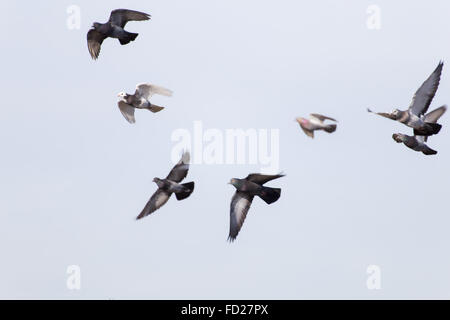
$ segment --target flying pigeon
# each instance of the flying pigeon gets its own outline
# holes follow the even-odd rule
[[[104,24],[96,22],[93,23],[92,27],[87,34],[87,39],[88,49],[92,59],[96,60],[98,58],[100,51],[102,42],[109,37],[118,39],[121,45],[127,44],[131,41],[134,41],[138,35],[138,33],[131,33],[124,30],[125,25],[129,21],[140,21],[149,20],[151,16],[145,13],[126,9],[116,9],[111,12],[109,20]]]
[[[399,143],[403,143],[409,148],[416,151],[421,152],[426,155],[433,155],[438,153],[434,150],[427,146],[426,142],[428,138],[427,136],[414,135],[414,136],[405,135],[405,134],[396,133],[392,136],[395,141]],[[447,107],[444,105],[425,115],[424,121],[430,123],[436,123],[439,118],[446,112]]]
[[[272,175],[250,174],[244,179],[240,179],[234,178],[230,180],[229,184],[231,184],[237,189],[231,200],[230,211],[230,228],[228,240],[232,242],[235,240],[243,224],[253,199],[255,195],[258,196],[268,204],[271,204],[279,199],[281,192],[281,188],[272,188],[263,186],[266,182],[285,176],[282,174]]]
[[[414,129],[414,135],[427,136],[437,134],[441,128],[440,124],[428,122],[424,117],[438,88],[443,65],[441,60],[434,71],[416,92],[408,109],[409,110],[402,111],[398,109],[394,109],[391,113],[376,113],[367,108],[368,112],[374,113],[379,115],[402,123]]]
[[[165,179],[160,179],[156,177],[152,180],[157,184],[158,188],[157,191],[153,194],[142,211],[137,217],[136,219],[140,219],[152,213],[165,204],[174,192],[177,200],[182,200],[188,198],[194,189],[194,182],[190,182],[182,184],[179,183],[188,175],[190,156],[189,152],[184,152],[180,160],[173,168]]]
[[[299,124],[302,129],[308,137],[314,138],[314,131],[318,130],[322,130],[331,133],[335,131],[337,127],[336,124],[325,124],[324,121],[329,120],[337,122],[335,119],[323,115],[312,113],[308,119],[303,118],[299,117],[295,119]]]
[[[151,84],[147,83],[141,83],[136,86],[135,94],[128,94],[124,92],[120,92],[117,96],[121,99],[118,102],[118,106],[122,114],[129,123],[135,123],[135,119],[134,114],[135,108],[140,109],[146,109],[154,113],[161,111],[164,107],[152,104],[147,100],[155,94],[163,95],[168,97],[172,95],[172,91],[168,89]]]

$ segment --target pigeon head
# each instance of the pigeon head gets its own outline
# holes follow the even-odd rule
[[[300,124],[305,124],[309,121],[308,120],[302,117],[297,117],[295,120]]]
[[[95,22],[94,22],[92,26],[92,28],[97,29],[99,29],[101,25],[101,23]]]
[[[239,180],[241,179],[232,178],[229,183],[230,184],[237,188],[238,190],[239,188],[242,184],[243,183]]]
[[[163,180],[160,179],[156,177],[151,180],[156,183],[158,186],[158,187],[162,187],[164,184]]]
[[[392,135],[392,137],[397,143],[401,143],[405,141],[405,135],[398,133],[396,133]]]
[[[153,178],[152,182],[158,183],[160,179],[156,177],[154,178]]]
[[[401,111],[398,109],[394,109],[391,113],[391,114],[395,119],[399,119],[400,117]]]
[[[127,94],[125,92],[121,92],[116,95],[120,98],[125,99],[127,98]]]

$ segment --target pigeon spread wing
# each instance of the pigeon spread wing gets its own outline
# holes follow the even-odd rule
[[[379,112],[375,112],[368,108],[367,107],[367,111],[370,113],[374,113],[375,114],[389,119],[396,120],[395,116],[389,113]]]
[[[151,84],[146,83],[142,83],[137,85],[135,94],[136,94],[146,99],[148,99],[155,94],[157,94],[165,96],[170,96],[172,95],[172,91],[168,89],[158,86]]]
[[[440,62],[439,64],[433,72],[429,77],[416,92],[410,105],[409,109],[414,115],[420,116],[426,113],[437,90],[439,85],[440,79],[441,74],[443,66],[443,62]]]
[[[175,165],[166,178],[167,179],[178,183],[180,182],[187,176],[189,168],[190,155],[189,152],[185,152],[179,162]]]
[[[231,201],[230,210],[230,229],[228,238],[231,242],[235,240],[243,224],[247,214],[249,210],[254,196],[252,196],[244,192],[236,191]]]
[[[127,22],[130,21],[142,21],[149,20],[151,16],[148,14],[141,12],[132,10],[124,9],[116,9],[111,12],[109,20],[112,24],[118,26],[122,28],[124,28]]]
[[[101,47],[101,45],[106,36],[99,32],[94,29],[91,29],[87,34],[87,39],[88,49],[92,59],[96,60],[98,57],[100,53]]]
[[[312,138],[314,138],[314,131],[306,129],[301,123],[300,126],[304,133],[308,136]]]
[[[333,118],[319,114],[313,113],[309,115],[313,118],[315,118],[322,122],[326,120],[329,120],[337,122],[338,121]]]
[[[135,108],[131,106],[123,101],[119,101],[118,104],[118,106],[122,114],[126,120],[130,123],[135,123],[135,115],[134,117]]]
[[[151,197],[144,208],[141,212],[137,217],[136,219],[140,219],[152,213],[158,209],[166,203],[170,197],[171,194],[161,189],[158,189]]]
[[[439,119],[446,111],[447,108],[446,105],[444,105],[430,112],[424,116],[424,121],[430,123],[436,123]],[[428,138],[428,136],[416,136],[416,139],[420,142],[427,142]]]
[[[258,174],[252,173],[254,174],[249,174],[246,178],[246,180],[262,185],[270,181],[284,176],[283,174],[271,175],[266,175]]]
[[[442,115],[446,112],[447,106],[444,105],[432,111],[425,115],[424,120],[425,122],[432,123],[436,123]]]

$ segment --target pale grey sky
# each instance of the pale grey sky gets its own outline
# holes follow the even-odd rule
[[[297,1],[173,1],[5,1],[1,2],[2,51],[0,84],[3,90],[0,138],[2,149],[0,172],[0,238],[2,261],[0,268],[0,298],[125,299],[253,299],[352,298],[372,299],[409,298],[450,298],[450,220],[448,204],[450,149],[449,114],[442,116],[443,130],[428,141],[440,153],[429,158],[392,141],[393,132],[410,133],[407,127],[366,113],[367,107],[382,111],[408,107],[413,94],[442,58],[445,62],[440,86],[431,108],[450,102],[450,41],[449,1],[324,1],[301,3]],[[288,175],[267,185],[282,187],[281,199],[270,206],[256,198],[235,244],[226,243],[229,225],[229,204],[235,188],[226,184],[231,177],[243,177],[260,168],[256,165],[192,165],[187,179],[197,182],[193,195],[182,203],[172,199],[154,214],[140,221],[134,220],[156,187],[151,178],[166,175],[171,167],[172,132],[180,127],[192,130],[194,120],[201,120],[205,128],[280,129],[280,169]],[[152,21],[128,23],[127,30],[141,33],[135,42],[123,47],[110,38],[104,42],[99,60],[92,61],[87,50],[86,34],[93,21],[105,22],[114,8],[128,8],[151,13]],[[118,91],[132,92],[138,82],[151,82],[173,89],[174,97],[154,99],[168,108],[157,114],[140,111],[135,126],[125,122],[115,103]],[[321,132],[311,141],[292,119],[312,112],[327,114],[339,120],[338,129],[332,136]],[[70,265],[81,266],[81,291],[66,289],[66,268]],[[66,8],[73,3],[81,8],[81,30],[66,29]],[[366,268],[373,263],[381,268],[381,290],[366,289]],[[377,31],[366,28],[367,6],[374,4],[381,8],[381,29]]]

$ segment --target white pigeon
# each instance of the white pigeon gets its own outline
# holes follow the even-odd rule
[[[121,99],[118,102],[118,106],[122,114],[129,123],[135,123],[135,118],[134,113],[136,108],[139,109],[146,109],[154,113],[161,111],[161,110],[165,108],[154,104],[151,104],[149,100],[154,94],[157,94],[169,97],[172,96],[172,91],[168,89],[155,85],[147,83],[141,83],[136,86],[136,90],[134,94],[128,94],[124,92],[120,92],[117,96]]]

